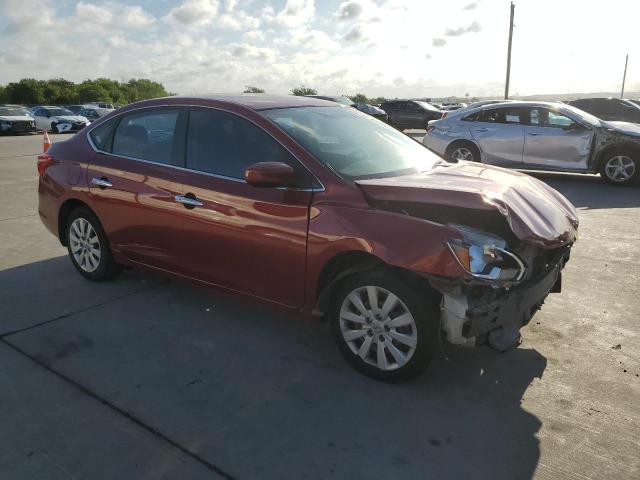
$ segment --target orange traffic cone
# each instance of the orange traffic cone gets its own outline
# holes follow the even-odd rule
[[[44,135],[43,142],[43,152],[47,152],[49,148],[51,145],[51,141],[48,135],[48,133],[46,129],[44,130],[43,131]]]

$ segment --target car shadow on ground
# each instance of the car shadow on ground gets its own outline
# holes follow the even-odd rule
[[[448,478],[527,479],[532,477],[541,454],[536,436],[542,422],[520,405],[528,386],[543,374],[547,360],[534,349],[520,348],[500,355],[486,348],[468,349],[447,346],[422,377],[400,385],[387,385],[360,375],[345,363],[333,342],[327,325],[184,282],[170,281],[130,269],[112,282],[97,285],[81,278],[64,256],[0,272],[0,292],[11,285],[10,296],[0,293],[5,314],[12,318],[12,327],[33,325],[33,320],[52,321],[2,339],[73,381],[211,462],[236,478],[366,478]]]

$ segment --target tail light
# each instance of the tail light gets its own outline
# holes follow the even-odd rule
[[[448,111],[443,111],[441,118],[442,119],[443,119],[448,115]]]
[[[51,166],[55,163],[54,157],[47,153],[43,153],[37,156],[37,170],[39,175],[43,175],[46,169]]]
[[[429,133],[435,129],[435,126],[431,125],[429,125],[426,130],[426,134],[428,135]]]

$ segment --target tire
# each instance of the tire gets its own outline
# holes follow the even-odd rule
[[[351,365],[364,374],[379,380],[392,383],[406,381],[420,374],[428,365],[436,351],[438,330],[438,303],[436,298],[420,292],[386,270],[378,269],[348,276],[337,286],[332,299],[330,318],[334,337],[342,354]],[[392,296],[396,296],[396,303],[386,315],[384,309],[386,300],[392,300]],[[377,298],[377,308],[372,309],[371,289],[375,289],[374,302]],[[360,298],[360,308],[353,303],[351,298]],[[362,307],[368,316],[358,313]]]
[[[87,279],[98,282],[112,279],[122,268],[114,262],[107,237],[98,219],[92,211],[86,207],[79,207],[71,212],[67,220],[65,232],[69,256],[75,268]]]
[[[615,150],[606,153],[602,159],[600,169],[600,176],[605,182],[611,185],[621,186],[630,185],[636,183],[640,177],[640,154],[623,150]]]
[[[60,134],[61,133],[58,128],[57,124],[53,123],[51,125],[51,131],[54,133]]]
[[[479,149],[472,143],[468,142],[457,142],[459,143],[454,143],[448,146],[445,152],[446,159],[455,163],[460,160],[475,162],[481,162],[481,157]]]

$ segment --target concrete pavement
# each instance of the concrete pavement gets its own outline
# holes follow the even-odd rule
[[[640,474],[640,260],[637,256],[640,233],[640,189],[607,187],[594,176],[537,174],[577,204],[581,219],[580,237],[564,276],[563,293],[551,296],[525,331],[521,348],[501,355],[486,349],[467,350],[448,347],[421,378],[403,385],[384,385],[355,373],[341,358],[326,325],[307,321],[190,284],[129,269],[111,283],[91,284],[77,274],[57,240],[41,225],[37,215],[35,154],[41,150],[41,136],[0,137],[0,478],[265,478],[552,479],[638,478]],[[53,142],[69,137],[53,135]]]

